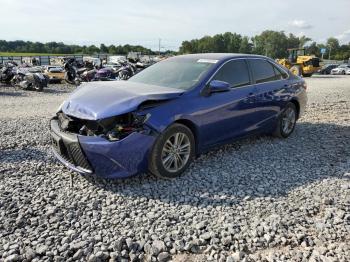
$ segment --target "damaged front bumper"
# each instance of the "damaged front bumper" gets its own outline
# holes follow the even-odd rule
[[[88,175],[93,174],[100,177],[107,178],[122,178],[131,176],[143,172],[147,171],[149,153],[156,138],[156,135],[148,130],[141,132],[135,132],[118,141],[110,141],[104,138],[97,136],[86,136],[65,132],[60,129],[57,119],[53,118],[50,123],[51,129],[51,137],[53,150],[55,155],[59,161],[69,168],[79,173]]]

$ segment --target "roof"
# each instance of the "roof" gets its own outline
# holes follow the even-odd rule
[[[206,59],[223,60],[231,58],[240,57],[264,57],[264,56],[248,54],[236,53],[201,53],[197,54],[189,54],[176,56],[176,58],[180,58],[199,59]]]

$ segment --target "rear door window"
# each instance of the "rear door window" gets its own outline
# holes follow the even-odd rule
[[[274,68],[270,63],[265,60],[261,59],[250,59],[249,61],[254,78],[256,83],[262,83],[282,79],[277,74]]]
[[[230,84],[233,88],[248,85],[250,84],[250,79],[247,64],[244,59],[236,59],[238,60],[233,60],[228,62],[222,66],[213,78],[213,80],[217,80],[224,81]]]
[[[272,64],[271,64],[275,72],[276,78],[276,80],[279,80],[288,78],[288,74],[279,68]]]

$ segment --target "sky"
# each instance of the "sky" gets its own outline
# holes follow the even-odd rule
[[[286,0],[154,0],[99,0],[0,0],[0,39],[7,40],[20,40],[46,42],[53,41],[71,44],[89,45],[94,44],[98,46],[102,43],[109,45],[139,44],[154,50],[158,49],[158,39],[161,39],[161,49],[177,50],[182,41],[225,32],[235,32],[243,35],[252,36],[258,34],[267,29],[292,33],[298,36],[305,35],[317,42],[325,42],[327,38],[332,36],[338,38],[341,43],[350,43],[350,0],[320,0],[316,1]]]

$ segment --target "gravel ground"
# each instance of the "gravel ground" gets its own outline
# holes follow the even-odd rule
[[[52,86],[43,93],[14,91],[10,88],[0,86],[0,261],[168,261],[333,261],[350,261],[350,76],[315,77],[307,79],[309,100],[306,114],[300,120],[294,133],[290,138],[283,140],[267,137],[254,138],[225,146],[199,157],[182,177],[170,181],[157,179],[147,174],[124,180],[104,180],[74,175],[74,188],[70,187],[70,172],[55,160],[50,151],[48,124],[50,117],[72,89],[64,85]]]

